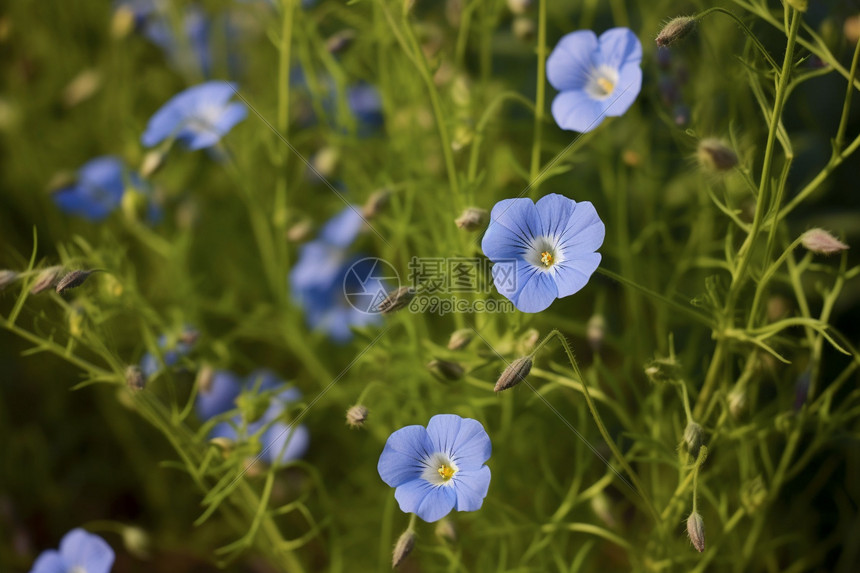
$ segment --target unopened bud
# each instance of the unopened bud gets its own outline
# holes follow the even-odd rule
[[[136,365],[130,365],[126,368],[125,377],[127,387],[133,391],[141,391],[145,386],[145,378],[140,367]]]
[[[227,437],[219,436],[221,437],[216,437],[209,440],[209,443],[215,446],[225,455],[232,451],[235,445],[234,441]]]
[[[74,107],[93,96],[98,90],[101,85],[101,76],[98,71],[92,69],[81,72],[67,85],[63,93],[62,100],[65,107],[70,108]]]
[[[638,152],[631,149],[626,149],[622,154],[622,161],[628,166],[634,168],[639,167],[642,163],[642,155]]]
[[[808,250],[816,254],[828,255],[846,250],[849,246],[835,238],[833,235],[822,229],[818,228],[807,230],[801,237],[801,244]]]
[[[451,334],[447,347],[448,349],[454,351],[463,349],[472,341],[474,333],[473,329],[467,328],[460,329]]]
[[[264,473],[265,473],[266,469],[265,463],[258,458],[247,458],[244,462],[244,475],[250,478],[258,477]]]
[[[705,168],[711,171],[720,172],[729,171],[739,164],[737,155],[734,151],[719,140],[714,138],[708,138],[700,141],[697,150],[697,154],[700,164]]]
[[[0,270],[0,290],[4,289],[18,279],[19,275],[17,272],[10,270]]]
[[[704,439],[704,431],[701,425],[692,421],[687,424],[684,433],[684,440],[688,452],[695,458],[698,454]]]
[[[357,35],[354,29],[345,29],[335,33],[326,40],[326,49],[329,53],[336,54],[348,48],[354,41]]]
[[[411,553],[414,547],[415,541],[415,532],[411,529],[407,529],[399,538],[395,546],[392,557],[392,568],[397,568]]]
[[[198,390],[201,394],[207,394],[211,391],[214,379],[216,375],[216,370],[210,365],[204,364],[198,372],[196,379]]]
[[[695,28],[697,21],[694,17],[677,17],[668,22],[659,33],[656,38],[656,42],[657,46],[662,47],[668,46],[685,37]]]
[[[467,231],[475,231],[484,227],[488,221],[489,213],[484,209],[473,207],[469,207],[463,211],[461,215],[455,220],[456,226]]]
[[[327,179],[333,174],[339,161],[340,154],[337,148],[327,146],[319,150],[311,159],[312,171],[311,178],[315,180],[319,177]]]
[[[288,241],[296,243],[301,242],[308,238],[313,230],[313,226],[310,220],[304,219],[291,226],[287,231],[286,236]]]
[[[730,413],[734,419],[740,419],[746,409],[748,400],[747,396],[747,392],[745,388],[734,387],[729,393],[727,398],[729,410]]]
[[[366,421],[369,414],[368,408],[362,405],[358,404],[349,408],[346,415],[346,423],[350,428],[355,429],[362,427]]]
[[[114,12],[111,24],[111,34],[113,38],[120,39],[125,37],[134,29],[135,19],[135,12],[129,7],[125,6],[121,6]]]
[[[37,294],[54,287],[63,270],[62,266],[57,265],[49,267],[41,271],[32,287],[31,286],[30,294]]]
[[[457,531],[452,521],[446,518],[444,518],[438,522],[435,529],[435,536],[443,542],[453,546],[457,541]]]
[[[415,296],[415,291],[406,285],[391,292],[378,304],[377,309],[381,314],[390,314],[399,310],[407,306]]]
[[[494,392],[499,392],[510,388],[522,382],[528,375],[534,363],[530,357],[526,356],[516,360],[508,366],[499,378],[494,387]]]
[[[613,528],[617,526],[617,521],[611,509],[608,496],[601,490],[598,494],[591,498],[590,505],[595,514],[609,527]]]
[[[520,15],[526,13],[531,7],[533,3],[533,0],[507,0],[507,4],[510,11],[514,14]]]
[[[598,314],[594,314],[588,321],[586,329],[586,337],[591,349],[595,352],[600,352],[605,335],[606,323],[602,315]]]
[[[704,525],[702,517],[698,512],[693,512],[689,517],[687,521],[687,533],[693,545],[698,552],[703,552],[705,547],[705,536]]]
[[[88,279],[90,275],[101,270],[102,269],[93,269],[91,270],[76,270],[68,273],[55,285],[55,290],[59,295],[68,290],[76,288],[84,283]]]
[[[365,203],[362,210],[364,217],[369,219],[377,216],[388,203],[391,195],[390,191],[386,189],[382,189],[372,193]]]
[[[426,366],[433,374],[447,381],[455,381],[461,379],[465,373],[465,369],[459,363],[438,359],[433,359]]]
[[[647,364],[644,371],[646,375],[652,383],[659,384],[677,381],[680,377],[680,366],[676,361],[671,358],[655,358]]]
[[[513,19],[512,26],[512,33],[517,39],[524,42],[528,42],[534,39],[536,30],[536,25],[533,19],[528,16],[517,16]]]
[[[123,543],[127,551],[139,559],[147,559],[150,553],[149,551],[150,541],[149,537],[145,531],[141,528],[132,526],[127,526],[122,529],[122,537]]]
[[[843,33],[846,39],[852,44],[856,44],[860,38],[860,15],[855,15],[846,18],[843,25]]]
[[[768,492],[760,475],[748,482],[741,487],[740,498],[745,510],[748,514],[752,515],[763,505],[766,500]]]
[[[774,322],[783,318],[789,313],[789,302],[786,297],[779,295],[774,295],[768,299],[766,307],[766,315],[769,322]]]
[[[163,166],[166,155],[158,150],[151,150],[145,154],[140,167],[140,175],[145,178],[148,178],[159,170]]]

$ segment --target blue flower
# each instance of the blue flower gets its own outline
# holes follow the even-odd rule
[[[244,419],[241,413],[236,415],[229,421],[217,424],[210,433],[210,439],[218,437],[227,438],[235,442],[246,442],[251,436],[259,436],[261,447],[260,458],[270,465],[280,465],[299,458],[306,452],[309,444],[309,430],[303,425],[287,424],[282,420],[283,415],[290,403],[297,401],[301,398],[301,392],[295,387],[285,386],[283,381],[272,372],[264,369],[260,369],[250,374],[243,383],[244,391],[258,394],[273,393],[268,406],[263,414],[259,419],[249,422]]]
[[[478,421],[449,414],[432,416],[426,428],[416,425],[401,428],[390,435],[378,462],[378,472],[384,482],[395,489],[395,497],[402,511],[415,514],[427,522],[437,521],[454,509],[461,511],[479,510],[487,494],[490,480],[490,470],[485,464],[491,453],[491,442],[484,428]]]
[[[189,354],[198,335],[198,333],[192,329],[186,327],[177,340],[173,342],[165,335],[161,335],[158,340],[159,347],[165,351],[162,354],[165,367],[169,367],[173,366],[183,357]],[[161,364],[156,356],[151,353],[146,353],[143,357],[141,361],[140,367],[147,379],[160,370]]]
[[[605,234],[605,227],[591,202],[578,202],[558,194],[548,194],[535,204],[528,198],[509,199],[498,202],[492,210],[490,224],[482,240],[482,251],[495,263],[492,272],[496,289],[523,312],[538,312],[547,308],[555,299],[571,295],[583,288],[601,261],[601,255],[595,252],[602,244]]]
[[[111,570],[115,557],[114,551],[101,537],[91,534],[80,528],[76,528],[67,533],[61,541],[59,551],[53,550],[44,551],[37,559],[30,573],[107,573]]]
[[[195,407],[198,417],[202,420],[206,420],[235,408],[235,401],[242,389],[241,379],[234,373],[224,370],[216,370],[204,387],[200,387],[195,400]]]
[[[229,101],[235,95],[234,84],[221,81],[210,81],[187,89],[172,98],[153,115],[141,140],[144,146],[151,147],[170,137],[174,137],[185,144],[190,151],[214,146],[234,126],[247,116],[247,107],[242,103]]]
[[[112,156],[104,156],[93,159],[79,169],[76,183],[56,191],[52,195],[54,201],[63,212],[83,217],[91,221],[99,221],[105,218],[120,205],[125,190],[124,171],[123,163],[119,158]]]
[[[640,65],[642,57],[641,43],[632,31],[626,28],[614,28],[604,32],[599,39],[591,30],[581,30],[565,35],[554,48],[546,63],[547,78],[554,88],[560,91],[552,103],[552,114],[561,129],[583,132],[590,131],[599,125],[606,116],[620,116],[633,104],[641,88],[642,76]]]

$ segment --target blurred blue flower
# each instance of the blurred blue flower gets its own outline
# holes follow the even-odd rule
[[[491,211],[491,221],[482,241],[483,252],[495,263],[492,272],[496,289],[523,312],[538,312],[547,308],[555,299],[571,295],[583,288],[601,261],[601,254],[593,252],[603,244],[605,227],[591,202],[578,202],[558,194],[548,194],[535,204],[528,198],[509,199],[498,202]]]
[[[246,442],[250,437],[258,435],[261,445],[260,459],[271,465],[280,465],[299,458],[306,452],[309,444],[309,430],[303,425],[287,424],[282,418],[289,405],[301,399],[301,393],[297,388],[287,385],[275,374],[269,370],[261,369],[250,374],[243,383],[243,391],[259,394],[272,393],[268,407],[259,419],[249,422],[244,419],[240,412],[228,421],[217,424],[210,433],[210,439],[218,437],[227,438],[234,442]]]
[[[40,554],[29,573],[109,573],[115,559],[115,554],[111,547],[99,536],[91,534],[80,528],[76,528],[68,532],[61,541],[59,550],[47,550]]]
[[[189,88],[175,96],[160,108],[151,118],[141,139],[144,146],[151,147],[170,137],[174,137],[185,144],[189,150],[196,150],[213,146],[227,133],[247,116],[247,108],[243,103],[229,101],[235,95],[234,84],[222,81],[211,81]]]
[[[552,103],[552,114],[561,129],[588,132],[596,127],[608,116],[620,116],[633,104],[641,88],[642,76],[640,65],[642,57],[641,43],[632,31],[626,28],[614,28],[604,32],[599,39],[591,30],[581,30],[564,35],[546,61],[547,78],[554,88],[560,91]]]
[[[53,200],[63,212],[83,217],[91,221],[101,221],[120,205],[125,188],[124,174],[125,170],[123,163],[119,158],[112,156],[103,156],[91,160],[79,169],[76,183],[58,190],[52,194]]]
[[[390,435],[378,462],[378,472],[384,482],[395,489],[395,497],[402,511],[415,514],[426,522],[438,521],[453,509],[460,511],[479,510],[488,491],[491,474],[490,469],[484,464],[490,456],[492,447],[489,437],[480,422],[450,414],[432,416],[426,428],[416,425],[401,428]]]
[[[177,340],[172,341],[167,335],[161,335],[158,340],[159,347],[163,350],[162,354],[165,368],[173,366],[183,357],[190,353],[198,335],[196,331],[190,328],[186,327]],[[160,370],[161,364],[158,358],[154,354],[147,352],[142,358],[140,366],[142,372],[148,378]]]
[[[224,370],[216,370],[204,386],[199,387],[195,402],[195,409],[199,418],[204,421],[235,408],[235,401],[242,389],[241,379],[234,373]]]

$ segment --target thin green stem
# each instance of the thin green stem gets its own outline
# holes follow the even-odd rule
[[[531,185],[531,196],[536,196],[541,182],[537,180],[540,170],[540,158],[545,105],[546,69],[546,0],[539,0],[538,27],[537,52],[537,69],[534,123],[534,133],[532,145],[529,178]]]
[[[857,73],[858,61],[860,58],[860,41],[856,42],[851,65],[843,108],[839,126],[835,140],[834,147],[834,153],[840,153],[844,143],[844,138],[850,111],[851,103],[854,90],[853,83]]]

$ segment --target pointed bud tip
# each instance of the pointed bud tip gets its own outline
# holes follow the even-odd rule
[[[515,386],[524,380],[528,375],[534,363],[530,357],[526,356],[518,359],[511,363],[505,370],[499,378],[495,385],[494,390],[497,393]]]
[[[695,27],[697,22],[696,18],[683,16],[684,17],[677,17],[671,20],[664,26],[655,39],[657,46],[662,47],[666,47],[687,36]]]

